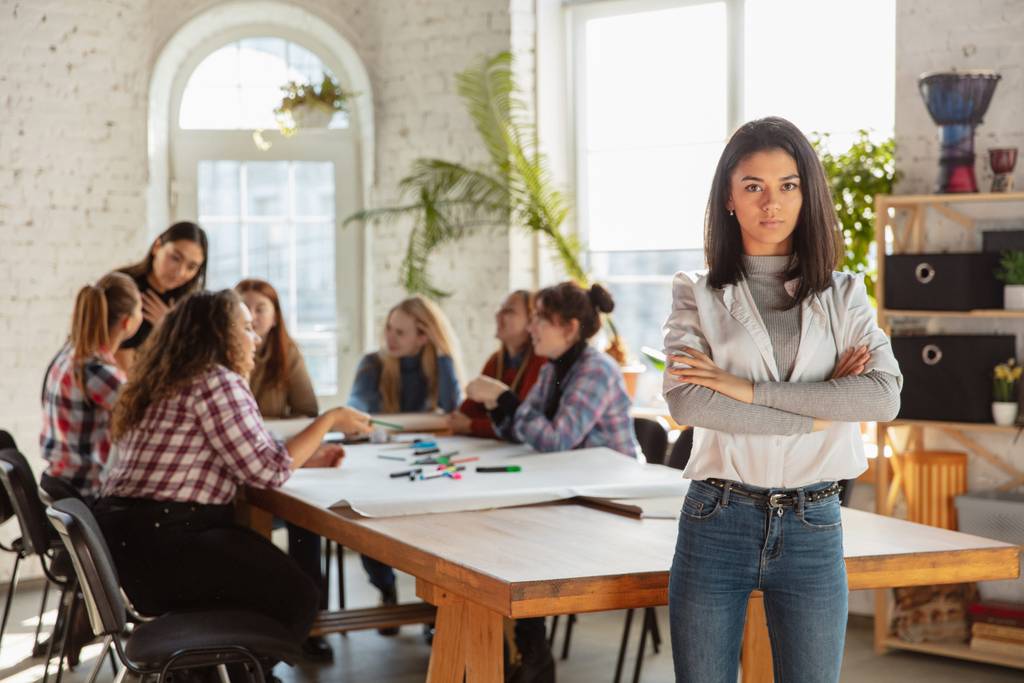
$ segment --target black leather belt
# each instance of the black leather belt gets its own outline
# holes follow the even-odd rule
[[[735,482],[710,478],[703,481],[723,491],[729,486],[730,495],[739,495],[763,504],[771,508],[794,507],[799,503],[800,497],[796,489],[789,489],[767,495],[763,493],[749,489]],[[824,499],[839,493],[842,487],[838,482],[834,482],[828,487],[804,493],[804,502],[813,502]]]

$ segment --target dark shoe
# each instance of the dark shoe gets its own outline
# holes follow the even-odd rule
[[[310,636],[302,643],[301,648],[304,657],[309,661],[324,663],[328,663],[334,660],[333,650],[330,645],[323,636]]]
[[[389,588],[381,591],[381,606],[393,606],[398,604],[396,587],[393,586]],[[393,637],[399,634],[399,627],[386,627],[378,629],[378,633],[383,636]]]

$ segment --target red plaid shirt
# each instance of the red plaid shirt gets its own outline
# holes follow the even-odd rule
[[[109,424],[111,411],[125,377],[110,354],[104,353],[86,359],[82,365],[85,394],[74,378],[73,348],[66,344],[53,360],[44,382],[42,397],[43,427],[40,437],[41,453],[48,464],[47,472],[50,476],[64,480],[83,495],[89,497],[98,495],[101,487],[101,473],[108,459],[110,448]]]
[[[236,373],[218,365],[196,378],[187,388],[150,406],[139,424],[117,443],[118,459],[104,484],[103,495],[207,504],[226,504],[233,499],[240,484],[262,488],[274,488],[283,484],[291,475],[291,458],[285,447],[266,430],[256,402],[246,381]]]

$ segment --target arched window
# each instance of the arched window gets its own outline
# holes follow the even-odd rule
[[[362,287],[362,247],[358,230],[340,227],[341,220],[361,207],[358,141],[354,132],[359,117],[346,113],[336,114],[326,128],[301,129],[291,138],[277,133],[274,110],[283,98],[282,87],[289,81],[319,84],[326,73],[347,90],[354,90],[328,61],[325,51],[290,37],[235,34],[212,39],[190,56],[179,71],[171,96],[170,201],[172,219],[197,219],[210,235],[208,288],[232,288],[241,278],[256,277],[270,281],[278,291],[289,331],[300,346],[318,394],[331,404],[339,401],[346,390],[360,351]]]

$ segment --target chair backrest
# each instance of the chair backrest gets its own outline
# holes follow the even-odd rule
[[[633,419],[634,431],[641,450],[648,463],[663,464],[667,452],[668,438],[666,430],[659,422],[646,418],[638,417]]]
[[[45,508],[40,498],[34,475],[24,455],[15,448],[0,449],[0,477],[3,487],[17,517],[22,531],[22,541],[27,555],[36,554],[43,555],[49,549],[52,535],[45,513]]]
[[[6,490],[4,487],[0,487],[0,525],[15,515],[14,509]],[[10,433],[4,430],[0,430],[0,450],[12,449],[17,450],[15,441]]]
[[[670,467],[681,470],[685,468],[690,458],[693,445],[693,428],[682,430],[673,446],[668,458],[665,464]]]
[[[46,510],[46,514],[70,554],[86,605],[92,629],[96,636],[122,632],[126,622],[126,606],[120,591],[119,581],[111,554],[97,522],[91,511],[81,500],[70,498],[58,501]]]

